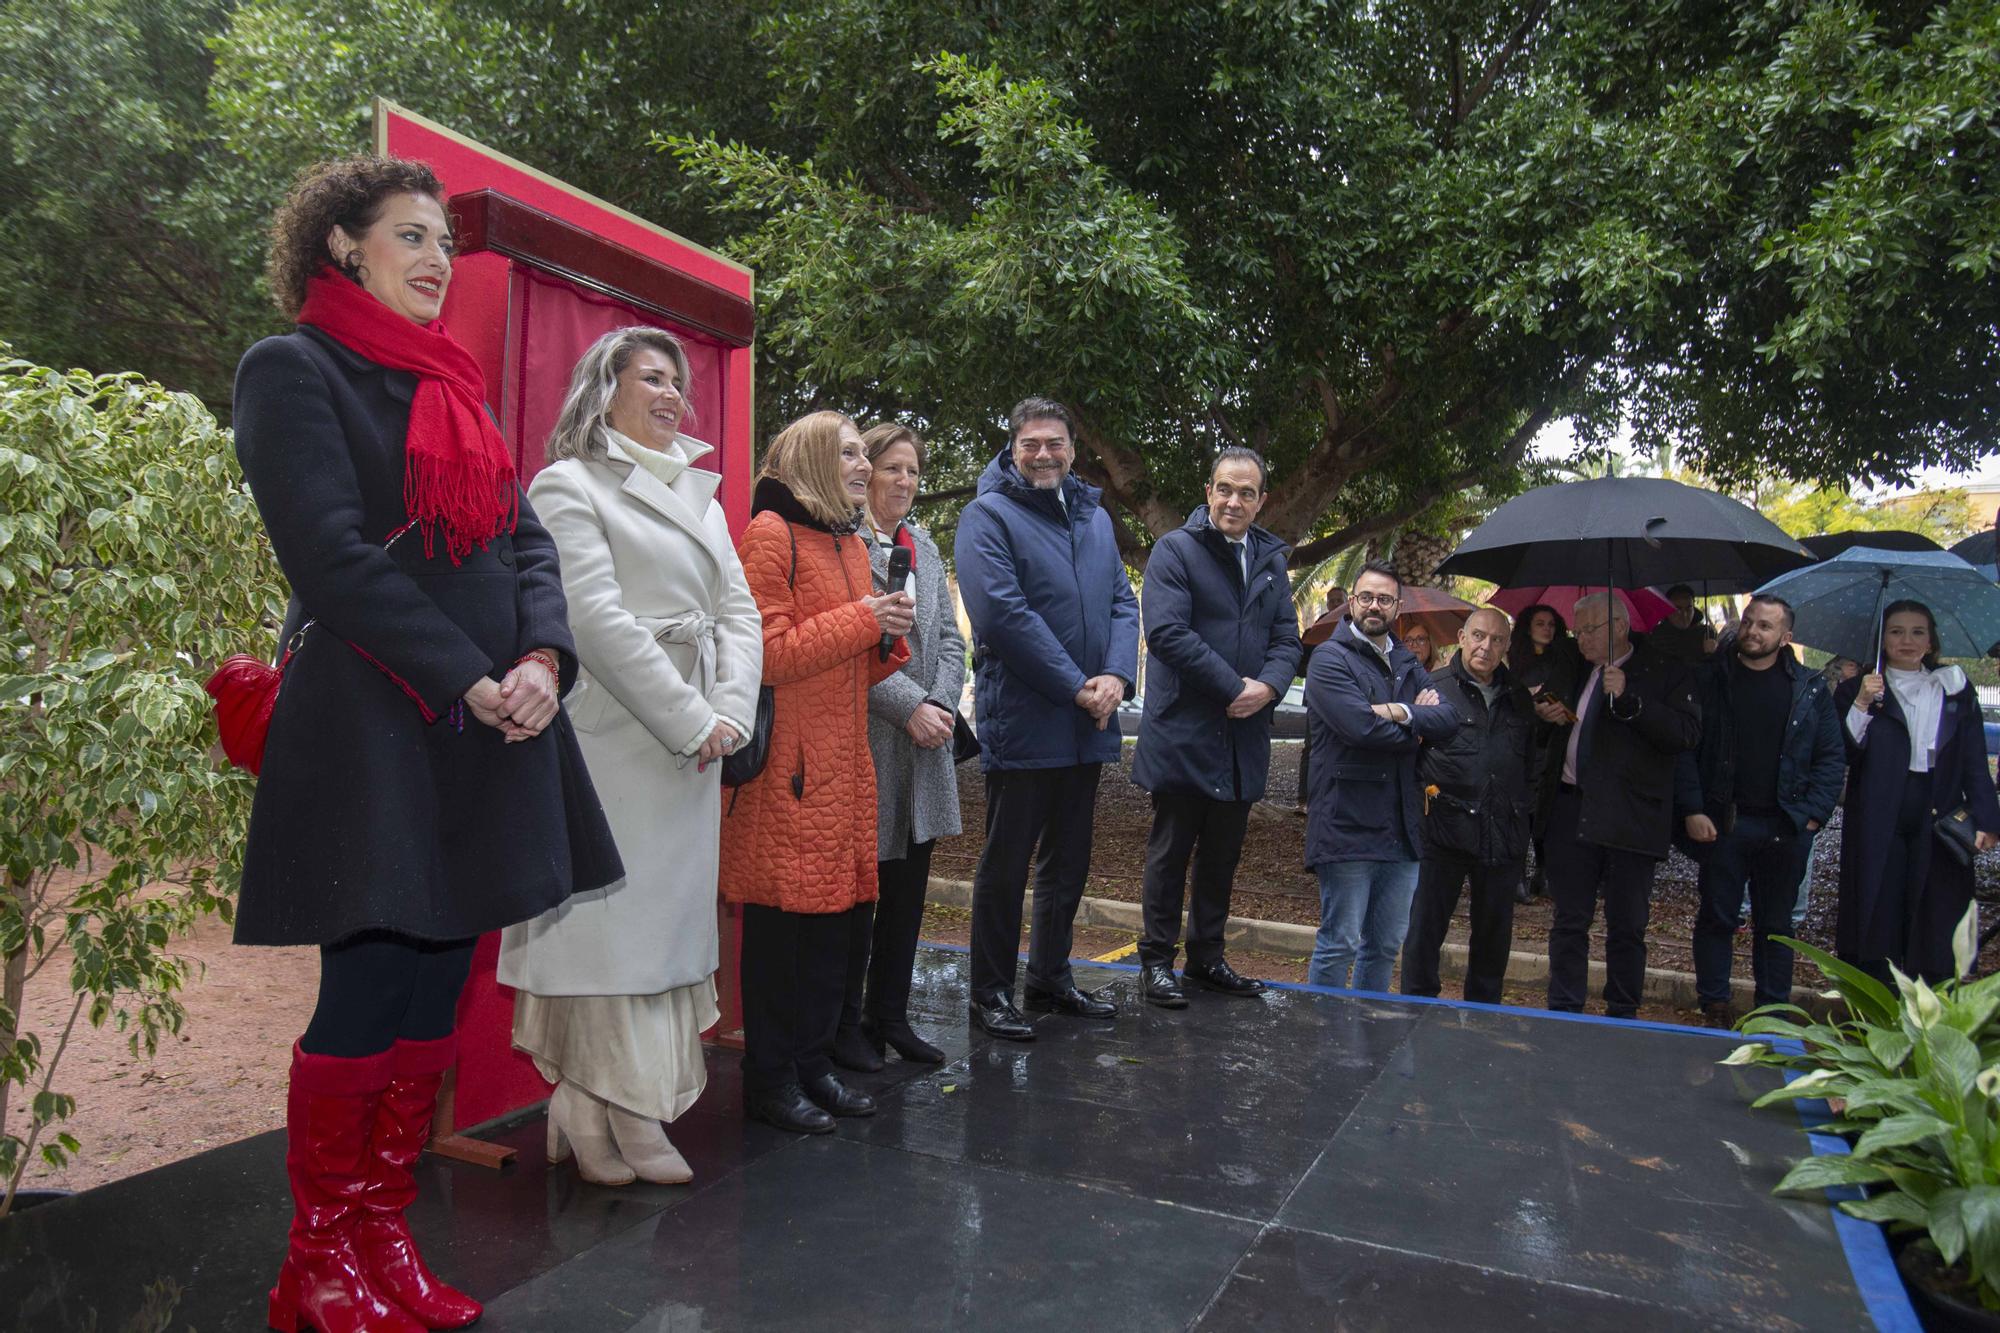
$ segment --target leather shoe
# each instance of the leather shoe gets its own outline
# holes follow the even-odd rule
[[[1085,992],[1072,984],[1062,991],[1053,992],[1027,988],[1024,996],[1025,1006],[1032,1011],[1061,1013],[1068,1016],[1097,1019],[1113,1019],[1118,1011],[1115,1003],[1090,992]]]
[[[1141,996],[1144,1001],[1162,1008],[1179,1009],[1187,1007],[1188,1001],[1171,966],[1157,965],[1147,965],[1142,972],[1141,985]]]
[[[828,1134],[835,1128],[832,1116],[809,1101],[799,1083],[790,1083],[767,1092],[746,1095],[745,1109],[747,1117],[793,1133],[806,1134]]]
[[[972,999],[969,1010],[971,1024],[989,1035],[1000,1039],[1021,1042],[1033,1041],[1035,1037],[1033,1026],[1014,1005],[1009,997],[1003,995],[989,1000]]]
[[[823,1111],[838,1117],[862,1117],[875,1115],[877,1105],[871,1096],[848,1087],[835,1074],[827,1073],[806,1081],[803,1086],[806,1096]]]
[[[883,1069],[885,1062],[859,1025],[851,1026],[843,1025],[838,1028],[829,1056],[835,1065],[856,1072],[877,1072]]]
[[[1212,963],[1201,964],[1190,962],[1183,967],[1183,976],[1186,980],[1226,995],[1245,997],[1261,994],[1267,988],[1262,981],[1245,977],[1236,972],[1225,960],[1218,959]]]

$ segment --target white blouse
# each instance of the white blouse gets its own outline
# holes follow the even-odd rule
[[[1907,721],[1910,738],[1909,772],[1929,772],[1933,766],[1940,741],[1939,732],[1945,698],[1964,689],[1967,677],[1958,666],[1944,666],[1935,671],[1920,668],[1913,671],[1888,666],[1884,671],[1886,685],[1895,695]],[[1847,717],[1848,730],[1857,743],[1864,738],[1873,716],[1858,706],[1852,706]]]

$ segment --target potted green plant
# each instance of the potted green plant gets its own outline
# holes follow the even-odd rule
[[[1848,1215],[1882,1224],[1907,1242],[1898,1253],[1898,1265],[1932,1328],[2000,1329],[2000,1020],[2000,975],[1932,986],[1894,971],[1895,990],[1807,943],[1782,941],[1814,961],[1836,988],[1843,1007],[1823,1023],[1794,1005],[1765,1006],[1738,1023],[1741,1033],[1766,1039],[1738,1047],[1723,1064],[1772,1066],[1792,1072],[1791,1081],[1756,1098],[1755,1106],[1806,1098],[1825,1099],[1835,1118],[1814,1130],[1849,1139],[1849,1153],[1807,1157],[1775,1187],[1779,1193],[1814,1193],[1829,1187],[1860,1186],[1867,1196],[1838,1204]],[[1970,909],[1953,937],[1958,976],[1968,973],[1976,952],[1974,913]]]

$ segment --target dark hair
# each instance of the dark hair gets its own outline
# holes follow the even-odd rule
[[[1885,646],[1888,619],[1897,614],[1911,612],[1921,613],[1925,618],[1928,627],[1930,650],[1923,656],[1922,663],[1926,668],[1935,669],[1938,665],[1938,652],[1940,638],[1935,618],[1930,608],[1920,601],[1906,599],[1892,602],[1883,609],[1880,631]]]
[[[1259,473],[1259,488],[1260,492],[1266,488],[1268,477],[1268,469],[1265,459],[1258,451],[1242,446],[1228,446],[1219,451],[1211,466],[1209,482],[1213,483],[1216,471],[1222,463],[1234,461],[1254,463]]]
[[[1745,607],[1761,603],[1777,607],[1783,612],[1784,626],[1788,631],[1795,627],[1795,615],[1793,605],[1782,597],[1770,594],[1760,593],[1750,597]]]
[[[1371,574],[1387,578],[1395,583],[1399,596],[1403,585],[1400,576],[1390,564],[1382,561],[1371,560],[1364,563],[1356,574],[1354,582],[1358,584],[1360,575]]]
[[[1520,665],[1535,658],[1535,648],[1532,636],[1532,626],[1536,616],[1545,611],[1553,618],[1557,632],[1551,646],[1561,641],[1569,633],[1565,618],[1551,606],[1539,603],[1528,606],[1516,615],[1510,640],[1508,660],[1518,670]]]
[[[1664,595],[1667,600],[1671,601],[1675,595],[1684,593],[1692,600],[1695,596],[1694,590],[1688,585],[1684,583],[1679,583],[1668,588]]]
[[[1011,410],[1008,418],[1010,447],[1025,425],[1035,420],[1052,419],[1062,421],[1073,445],[1076,435],[1075,421],[1068,409],[1060,403],[1050,398],[1032,396],[1020,400]]]
[[[272,298],[285,317],[295,317],[304,301],[307,279],[325,268],[337,266],[326,242],[335,225],[359,238],[376,221],[387,198],[408,193],[428,195],[443,204],[443,187],[430,167],[420,162],[369,155],[358,155],[314,164],[300,173],[274,216],[266,271]]]

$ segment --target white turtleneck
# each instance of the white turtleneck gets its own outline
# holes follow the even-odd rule
[[[634,440],[613,428],[606,423],[605,430],[610,444],[630,461],[643,468],[669,487],[690,464],[677,436],[665,449],[653,449]]]
[[[1886,666],[1883,675],[1888,689],[1894,693],[1906,719],[1910,738],[1909,771],[1930,772],[1940,741],[1939,731],[1945,698],[1963,689],[1967,681],[1964,672],[1956,666],[1947,666],[1934,671],[1922,668],[1912,670]],[[1872,720],[1871,714],[1856,706],[1851,708],[1847,720],[1848,730],[1857,742],[1863,739]]]

